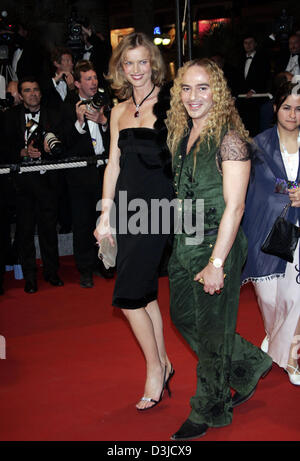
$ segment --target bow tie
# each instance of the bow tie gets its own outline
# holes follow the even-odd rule
[[[40,110],[39,110],[35,112],[31,111],[27,108],[25,108],[25,114],[31,114],[32,117],[34,117],[40,113]]]
[[[252,59],[254,57],[252,56],[248,56],[247,55],[246,60],[248,59]]]
[[[294,53],[294,55],[292,52],[291,56],[294,57],[300,55],[298,53]]]

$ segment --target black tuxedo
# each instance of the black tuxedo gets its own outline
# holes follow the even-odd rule
[[[237,84],[238,94],[247,94],[250,90],[254,90],[257,93],[265,93],[269,91],[270,67],[268,58],[263,54],[257,51],[251,61],[251,63],[246,78],[244,74],[246,61],[246,55],[240,61],[237,72],[238,79]],[[237,98],[236,105],[247,130],[249,130],[251,136],[257,135],[260,131],[260,115],[261,105],[265,102],[266,98],[253,98]]]
[[[66,180],[66,170],[62,169],[57,171],[58,183],[58,187],[57,191],[58,195],[58,215],[59,233],[67,233],[71,232],[71,208],[68,191]],[[52,78],[49,77],[44,79],[41,85],[42,91],[42,98],[43,104],[57,113],[61,113],[63,111],[64,103],[68,102],[71,103],[77,101],[77,90],[71,90],[67,87],[66,99],[63,101],[60,95],[54,86]],[[64,121],[58,129],[63,139],[64,135]]]
[[[96,74],[97,74],[99,82],[99,86],[104,88],[108,88],[108,86],[104,76],[108,71],[108,65],[112,50],[109,43],[105,41],[100,39],[96,34],[92,34],[89,38],[89,42],[92,46],[89,61],[91,61],[95,69]]]
[[[89,166],[70,169],[66,170],[66,175],[71,203],[72,211],[73,242],[74,250],[74,255],[77,267],[81,274],[87,274],[91,275],[96,264],[97,258],[97,249],[93,232],[96,226],[97,215],[96,210],[96,204],[101,199],[103,175],[105,167],[101,166],[97,168],[94,164]],[[75,127],[76,117],[75,103],[71,105],[66,103],[64,106],[63,116],[64,122],[64,141],[67,147],[68,155],[78,157],[93,157],[95,154],[89,129],[87,123],[82,127],[86,130],[86,134],[80,134]],[[109,134],[107,130],[105,133],[99,125],[105,151],[102,155],[103,160],[107,158],[108,152]]]
[[[278,59],[275,65],[275,69],[276,73],[283,72],[285,71],[290,59],[291,55],[290,51],[288,50],[287,50],[281,54]],[[298,66],[300,69],[300,56],[298,53]]]
[[[48,77],[42,81],[41,85],[42,97],[43,104],[44,104],[51,108],[59,110],[63,103],[67,102],[71,103],[77,100],[77,93],[75,89],[71,90],[67,87],[67,91],[65,100],[63,101],[60,95],[56,89],[53,82],[52,78]]]
[[[249,92],[247,91],[253,90],[257,93],[263,93],[267,92],[269,84],[270,72],[270,66],[268,58],[263,54],[256,52],[254,56],[251,60],[251,64],[246,78],[245,78],[244,74],[246,59],[247,61],[246,55],[242,58],[238,67],[238,87],[239,93],[243,94]]]
[[[44,56],[42,51],[37,45],[35,40],[27,39],[20,41],[20,47],[23,51],[17,63],[16,73],[19,81],[20,80],[25,77],[34,76],[38,82],[41,80],[43,74],[44,68]]]
[[[14,184],[16,192],[17,222],[17,231],[18,249],[25,280],[34,280],[36,276],[36,257],[34,241],[35,228],[37,224],[41,255],[43,263],[44,276],[49,277],[57,273],[59,263],[57,234],[56,230],[57,214],[57,176],[55,171],[42,174],[38,172],[17,174],[14,177]],[[5,112],[4,129],[4,158],[7,163],[21,163],[20,151],[25,145],[25,107],[21,104]],[[55,125],[58,119],[57,114],[52,114],[45,107],[41,107],[39,122],[45,130],[55,132]]]
[[[4,130],[4,136],[3,159],[8,163],[20,163],[22,160],[20,153],[21,149],[25,147],[25,109],[22,103],[6,111],[3,118]],[[43,128],[44,130],[54,132],[60,137],[62,136],[62,125],[60,121],[60,113],[42,105],[40,111],[40,116],[39,123]]]

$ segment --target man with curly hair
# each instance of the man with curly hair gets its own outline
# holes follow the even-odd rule
[[[179,71],[171,92],[171,105],[167,120],[169,147],[173,155],[173,162],[175,191],[183,214],[190,212],[186,207],[188,200],[192,202],[192,221],[197,220],[197,199],[204,200],[204,237],[191,245],[192,237],[185,231],[176,233],[173,251],[169,264],[169,270],[172,319],[176,326],[198,356],[196,393],[191,399],[192,410],[188,418],[173,436],[171,440],[189,440],[204,435],[209,427],[221,427],[231,423],[233,408],[249,399],[253,394],[259,380],[272,367],[272,359],[255,346],[245,340],[235,332],[240,290],[240,275],[247,251],[247,242],[240,225],[244,210],[244,205],[250,172],[249,137],[236,110],[221,69],[211,60],[204,59],[187,62]],[[231,386],[236,391],[233,397],[230,390]]]

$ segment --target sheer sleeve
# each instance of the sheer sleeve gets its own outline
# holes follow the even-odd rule
[[[245,161],[249,160],[251,156],[250,151],[249,145],[245,141],[241,139],[237,132],[233,131],[229,131],[224,137],[217,155],[217,162],[218,170],[222,173],[222,165],[221,167],[223,161]]]
[[[232,161],[245,161],[250,159],[250,155],[249,148],[246,142],[239,137],[238,133],[234,131],[229,131],[224,137],[221,145],[220,152],[221,161],[231,160]]]

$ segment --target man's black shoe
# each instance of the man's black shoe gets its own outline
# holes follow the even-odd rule
[[[171,436],[171,440],[189,440],[198,438],[204,435],[205,435],[206,432],[209,426],[208,425],[204,423],[200,424],[195,423],[188,419],[187,419],[176,433]]]
[[[37,292],[37,285],[36,281],[31,280],[27,280],[26,282],[25,280],[25,284],[24,291],[27,293],[32,294],[36,292]]]
[[[55,274],[51,276],[44,276],[45,281],[49,282],[51,285],[60,287],[64,285],[63,281],[59,278],[57,274]]]
[[[238,406],[243,403],[249,400],[254,394],[256,390],[257,385],[246,395],[244,395],[237,392],[234,395],[232,399],[232,406],[233,408]]]
[[[248,394],[244,395],[237,392],[234,395],[232,399],[232,407],[234,408],[249,400],[254,394],[256,390],[258,383],[257,381],[257,383],[255,386]],[[261,375],[259,379],[264,378],[272,368],[272,365],[266,369]]]
[[[84,288],[92,288],[94,285],[92,275],[88,274],[80,274],[80,286]]]

